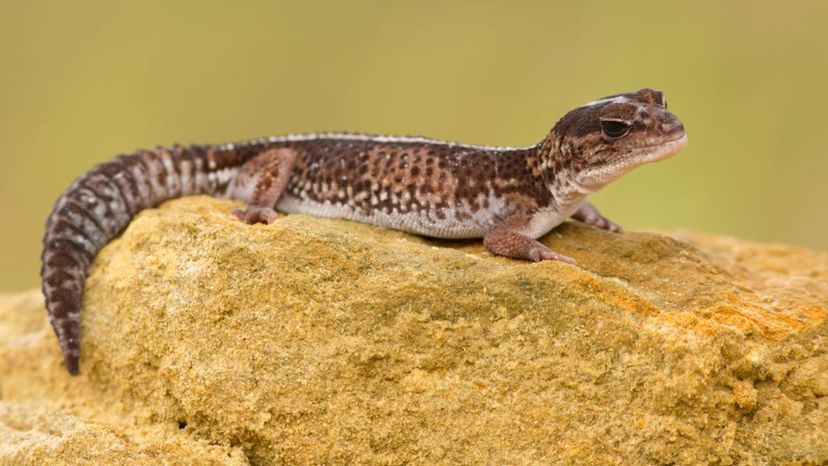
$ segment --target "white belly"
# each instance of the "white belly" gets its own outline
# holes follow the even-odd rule
[[[298,213],[320,217],[331,218],[340,218],[374,225],[385,228],[394,229],[436,238],[455,239],[481,238],[490,227],[494,217],[488,212],[482,211],[463,220],[459,220],[452,208],[442,209],[442,218],[438,217],[437,212],[424,210],[404,212],[395,209],[390,212],[375,210],[365,215],[361,210],[345,205],[304,200],[288,195],[278,201],[276,209],[288,213]]]
[[[550,230],[564,222],[570,215],[563,215],[552,209],[537,212],[533,217],[524,233],[531,238],[536,239],[548,233]]]
[[[285,194],[276,205],[277,210],[289,213],[297,213],[327,218],[341,218],[386,228],[399,230],[430,237],[452,239],[482,238],[489,229],[496,224],[496,219],[504,217],[503,212],[505,208],[498,199],[490,198],[490,209],[480,209],[474,213],[465,205],[442,209],[442,215],[438,217],[437,212],[424,210],[401,212],[395,208],[390,212],[375,210],[367,214],[348,205],[317,202]],[[577,209],[576,205],[562,214],[551,208],[541,210],[533,216],[523,233],[534,239],[544,235],[556,226],[562,223]],[[462,220],[458,219],[456,208],[467,213]]]

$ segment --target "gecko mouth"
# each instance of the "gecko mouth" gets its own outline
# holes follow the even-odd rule
[[[646,149],[650,149],[660,147],[671,147],[680,146],[679,149],[684,147],[687,143],[688,137],[686,133],[685,133],[680,136],[669,140],[653,144],[643,146],[635,147],[629,147],[628,149],[634,151]]]
[[[578,182],[580,186],[590,193],[596,191],[618,177],[639,166],[649,163],[666,159],[678,153],[686,146],[688,139],[686,133],[681,136],[661,143],[630,149],[631,155],[615,163],[582,173],[581,178]]]
[[[669,158],[681,151],[688,144],[688,138],[686,133],[679,137],[663,142],[631,149],[631,155],[628,160],[632,161],[634,166],[636,166],[652,162],[659,161]]]

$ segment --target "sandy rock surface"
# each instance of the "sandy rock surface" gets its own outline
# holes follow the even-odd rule
[[[0,464],[264,464],[297,463],[442,464],[571,464],[826,463],[828,453],[828,254],[687,232],[613,234],[572,223],[559,227],[542,241],[578,261],[580,268],[559,262],[529,263],[489,256],[478,242],[433,241],[344,221],[289,215],[268,226],[241,225],[229,213],[233,203],[190,197],[138,215],[125,233],[102,251],[88,281],[84,304],[81,376],[68,376],[37,292],[0,295]]]

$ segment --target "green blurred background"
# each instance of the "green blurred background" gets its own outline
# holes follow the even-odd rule
[[[828,2],[785,2],[784,7],[761,6],[766,2],[562,2],[540,1],[417,2],[121,1],[0,2],[0,216],[0,290],[14,290],[37,286],[42,225],[53,203],[70,181],[98,162],[135,148],[180,142],[225,142],[280,133],[339,130],[422,135],[487,145],[530,145],[539,140],[565,111],[598,97],[648,86],[665,90],[671,109],[684,120],[691,144],[676,158],[632,172],[592,199],[604,213],[630,229],[679,227],[828,249],[828,155],[825,148],[828,120]]]

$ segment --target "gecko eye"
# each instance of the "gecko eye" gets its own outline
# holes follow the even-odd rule
[[[602,132],[605,137],[610,140],[613,140],[621,138],[627,135],[630,131],[632,127],[631,123],[623,120],[609,119],[602,119],[600,123]]]

